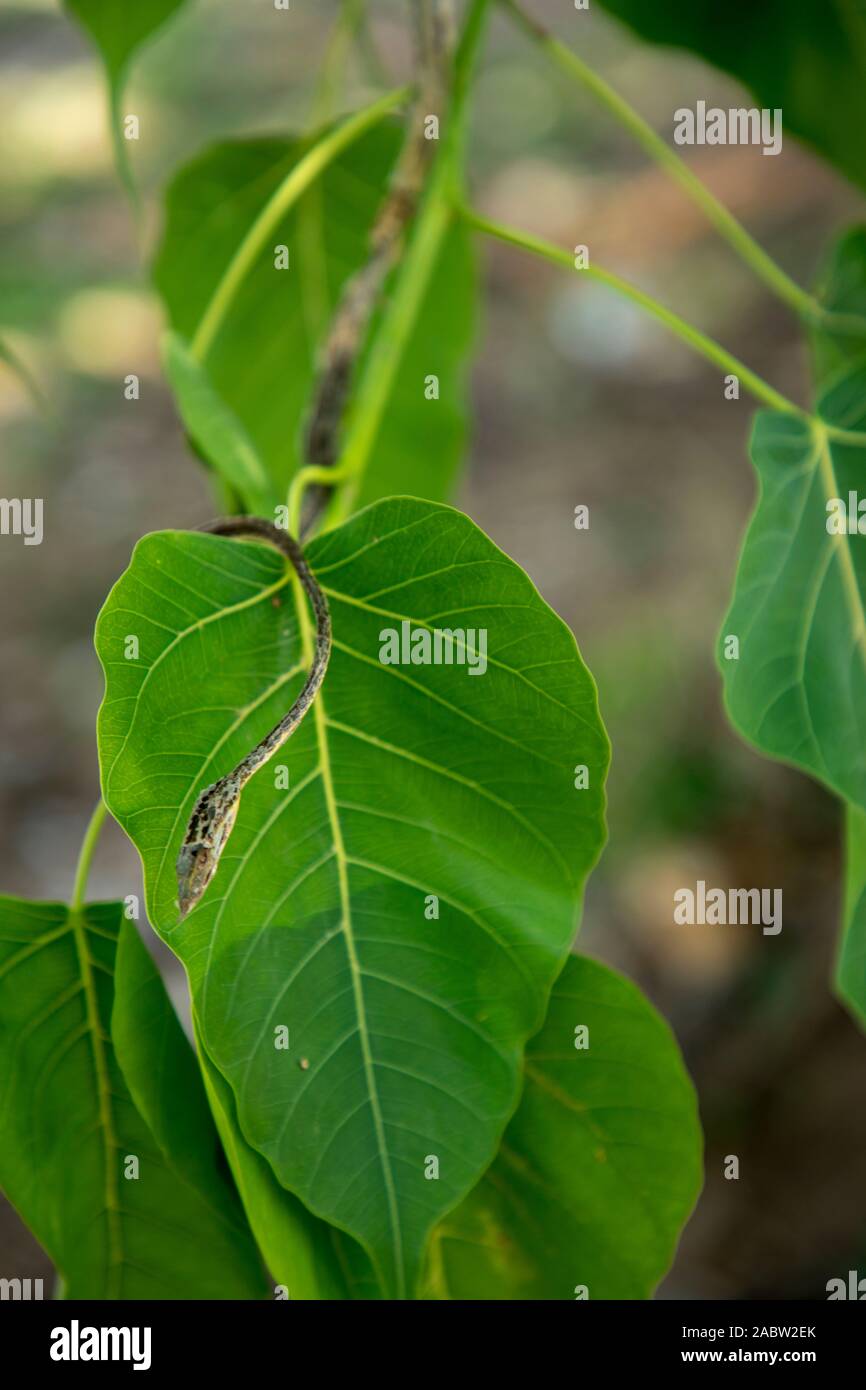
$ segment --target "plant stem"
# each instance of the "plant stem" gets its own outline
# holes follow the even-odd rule
[[[193,356],[201,362],[210,350],[237,292],[263,248],[269,236],[285,215],[330,163],[390,111],[406,100],[409,88],[402,88],[388,94],[350,117],[311,148],[291,170],[262,209],[241,243],[218,284],[192,340],[191,349]]]
[[[319,355],[317,378],[304,438],[304,456],[306,464],[334,467],[339,456],[342,423],[353,382],[355,366],[389,273],[402,256],[407,226],[414,217],[435,146],[426,138],[425,115],[442,109],[446,70],[438,43],[434,9],[440,0],[415,0],[414,8],[417,28],[416,99],[409,117],[400,153],[370,233],[367,259],[344,284]],[[319,489],[311,522],[324,504],[328,489]]]
[[[828,423],[821,417],[813,414],[812,419],[814,427],[819,434],[823,434],[828,440],[846,444],[853,447],[866,447],[866,432],[860,431],[852,431]]]
[[[81,910],[85,903],[86,887],[92,859],[103,823],[107,813],[107,806],[101,797],[89,821],[81,847],[76,870],[70,907],[73,913]]]
[[[595,266],[576,267],[571,254],[539,238],[496,223],[464,207],[461,212],[468,224],[493,237],[531,252],[555,264],[577,272],[607,286],[645,311],[698,353],[727,372],[735,374],[754,397],[771,408],[811,419],[809,413],[778,392],[744,364],[709,337],[651,297],[614,274]]]
[[[356,390],[354,408],[350,410],[345,444],[339,460],[340,473],[348,480],[333,499],[327,515],[327,527],[337,525],[349,515],[380,428],[394,382],[448,230],[452,223],[460,185],[466,112],[472,74],[481,39],[489,0],[473,0],[455,57],[451,95],[444,142],[429,179],[423,203],[393,294]]]
[[[613,88],[574,53],[529,16],[516,0],[498,0],[511,17],[561,69],[580,82],[635,138],[643,148],[685,191],[721,235],[771,292],[809,323],[851,334],[866,334],[866,322],[855,315],[840,314],[827,309],[792,279],[753,238],[722,203],[708,190],[683,159],[678,156],[639,113],[634,110]]]
[[[447,231],[453,219],[452,208],[432,183],[428,193],[428,202],[421,216],[387,315],[387,319],[372,351],[358,387],[358,407],[351,418],[345,446],[339,463],[339,474],[348,481],[335,501],[328,525],[336,525],[348,516],[379,432],[396,375],[415,324]]]
[[[288,514],[288,532],[295,538],[299,540],[304,496],[307,487],[313,485],[332,487],[346,480],[350,475],[345,465],[342,463],[336,466],[322,465],[304,465],[293,477],[290,484],[287,498]]]

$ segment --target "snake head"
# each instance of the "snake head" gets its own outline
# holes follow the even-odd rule
[[[182,919],[198,903],[216,872],[220,857],[234,825],[240,800],[240,790],[234,777],[230,776],[217,782],[200,794],[192,813],[176,864],[178,887],[178,904]]]

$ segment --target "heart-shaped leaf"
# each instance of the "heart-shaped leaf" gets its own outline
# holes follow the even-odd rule
[[[524,1092],[492,1166],[467,1199],[439,1225],[433,1237],[428,1268],[427,1296],[466,1299],[631,1299],[648,1297],[670,1265],[678,1237],[700,1191],[702,1140],[695,1095],[670,1029],[633,984],[598,962],[571,956],[554,987],[544,1028],[526,1048]]]
[[[367,1248],[387,1295],[411,1296],[430,1226],[471,1188],[490,1161],[519,1096],[522,1045],[543,1021],[548,994],[574,933],[582,887],[603,840],[603,788],[608,752],[593,685],[567,628],[545,605],[525,575],[458,511],[410,499],[389,499],[312,542],[308,556],[330,599],[335,646],[324,689],[298,733],[245,789],[233,834],[212,884],[197,908],[179,923],[174,865],[188,816],[200,789],[234,766],[280,717],[298,690],[310,649],[310,621],[277,554],[271,548],[199,534],[165,533],[144,538],[99,617],[96,646],[107,677],[98,730],[103,783],[108,804],[142,853],[151,922],[186,963],[206,1051],[233,1086],[241,1130],[310,1210],[348,1231]]]
[[[234,1189],[216,1166],[219,1144],[192,1054],[154,966],[120,904],[97,904],[75,912],[65,906],[0,897],[0,1185],[57,1266],[67,1297],[75,1299],[262,1298],[268,1293],[261,1266]]]
[[[271,481],[267,510],[285,501],[289,481],[303,459],[302,434],[310,404],[317,354],[344,283],[368,258],[371,226],[385,193],[402,134],[396,127],[381,120],[333,158],[278,219],[261,249],[228,298],[217,330],[201,332],[240,245],[275,194],[328,137],[327,132],[303,140],[261,139],[217,145],[180,171],[168,190],[165,233],[153,271],[174,328],[204,362],[210,384],[246,432]],[[441,243],[436,246],[431,276],[410,323],[407,340],[394,361],[386,412],[371,441],[371,459],[362,482],[364,502],[400,489],[439,500],[448,494],[462,450],[465,431],[462,376],[474,320],[475,274],[469,232],[450,218]],[[258,498],[246,493],[246,505],[255,511]],[[384,322],[379,315],[373,329],[373,341]],[[220,459],[206,450],[216,466]]]

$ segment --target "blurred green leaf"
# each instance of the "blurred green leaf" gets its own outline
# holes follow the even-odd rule
[[[841,369],[851,369],[866,361],[866,226],[855,225],[844,232],[833,246],[821,269],[816,287],[816,297],[825,308],[861,318],[864,324],[863,334],[833,332],[826,326],[811,335],[816,382],[822,386]]]
[[[110,121],[118,172],[133,202],[137,204],[137,195],[128,155],[128,145],[121,128],[120,100],[131,60],[137,49],[152,37],[184,4],[184,0],[70,0],[63,0],[64,7],[86,31],[99,50],[105,66],[108,81]]]
[[[151,922],[187,965],[206,1052],[233,1086],[242,1132],[311,1211],[353,1234],[368,1249],[387,1294],[410,1295],[430,1227],[469,1190],[490,1160],[519,1095],[522,1046],[544,1018],[548,992],[572,938],[584,880],[601,849],[607,745],[592,683],[569,632],[518,569],[460,512],[408,499],[390,499],[313,541],[308,555],[333,609],[334,649],[326,682],[312,712],[277,760],[288,768],[290,791],[267,768],[245,789],[231,843],[201,904],[179,922],[174,865],[188,816],[202,787],[235,765],[285,712],[301,684],[309,646],[309,615],[293,610],[294,590],[281,557],[269,547],[191,533],[159,533],[141,541],[97,622],[97,649],[107,677],[98,730],[106,801],[142,854]],[[475,678],[463,664],[385,665],[379,659],[383,632],[405,623],[428,634],[437,622],[488,630],[487,671]],[[129,632],[140,635],[140,660],[123,659]],[[274,1027],[290,1028],[291,1051],[274,1047]],[[428,1154],[440,1156],[439,1181],[424,1179]],[[589,788],[574,790],[575,764],[589,767]],[[424,913],[437,898],[439,919]]]
[[[69,1299],[264,1298],[268,1287],[235,1191],[217,1169],[218,1136],[209,1117],[195,1063],[155,968],[119,904],[93,904],[76,913],[64,905],[0,897],[0,1067],[3,1125],[0,1141],[0,1185],[56,1265]],[[138,1158],[139,1177],[125,1177],[129,1156]]]
[[[854,914],[843,941],[838,976],[843,994],[862,1018],[866,1018],[866,986],[862,966],[863,921],[859,894],[851,889],[860,880],[858,817],[866,805],[866,556],[854,516],[855,533],[836,534],[828,507],[838,498],[850,525],[849,496],[866,496],[863,483],[866,447],[830,439],[803,418],[764,411],[756,419],[751,454],[759,476],[760,492],[739,560],[733,600],[719,639],[719,663],[724,677],[726,705],[733,724],[762,751],[808,771],[856,810],[849,836],[849,907]],[[849,431],[866,431],[866,337],[821,332],[814,335],[818,415],[830,424]],[[831,310],[856,314],[866,304],[866,234],[860,228],[846,234],[835,249],[822,278],[821,300]],[[739,659],[725,659],[724,646],[726,635],[739,637]]]
[[[303,434],[320,347],[344,283],[367,259],[369,236],[402,138],[399,129],[382,121],[339,155],[283,216],[234,293],[204,359],[209,382],[248,435],[269,476],[271,504],[285,501],[290,479],[303,461]],[[396,371],[363,486],[365,503],[397,490],[443,500],[449,493],[464,444],[463,371],[474,319],[475,273],[468,233],[455,224],[438,250],[432,276]],[[217,145],[180,172],[168,190],[165,231],[154,269],[155,281],[176,331],[196,347],[196,334],[246,234],[278,188],[324,135],[301,140],[256,140]],[[289,269],[276,269],[274,247],[288,247]],[[439,399],[426,399],[427,377],[439,377]]]
[[[784,130],[799,136],[854,180],[866,187],[866,148],[862,136],[866,66],[866,10],[861,0],[844,0],[838,4],[816,4],[814,0],[730,0],[724,5],[708,0],[601,0],[603,7],[651,42],[686,48],[735,77],[751,90],[761,107],[783,110]]]
[[[845,807],[845,885],[842,934],[836,964],[836,982],[840,995],[861,1023],[866,1025],[866,815],[861,806],[848,801]],[[848,230],[834,246],[819,278],[818,296],[827,307],[866,317],[866,227],[857,226]],[[824,382],[840,376],[844,380],[849,373],[858,381],[857,367],[866,361],[866,331],[860,339],[821,332],[813,334],[813,349],[817,381]]]
[[[866,566],[859,537],[827,533],[827,500],[841,497],[847,506],[849,488],[856,491],[863,477],[864,450],[816,438],[807,420],[772,412],[760,413],[753,432],[752,457],[760,479],[759,503],[750,523],[739,564],[733,602],[719,638],[719,664],[724,676],[727,709],[735,725],[763,751],[796,764],[848,799],[866,806],[866,745],[861,714],[866,708],[866,633],[862,608]],[[842,423],[835,405],[860,399],[859,420],[844,411],[844,419],[854,427],[866,428],[866,374],[861,370],[821,396],[819,406]],[[739,638],[739,659],[725,659],[724,646],[728,634]]]
[[[428,1265],[426,1295],[456,1299],[575,1299],[577,1285],[585,1285],[589,1299],[647,1299],[670,1265],[681,1230],[697,1200],[702,1178],[702,1139],[695,1094],[670,1029],[634,985],[602,964],[571,956],[553,990],[544,1029],[527,1046],[523,1098],[506,1131],[495,1162],[467,1199],[436,1228]],[[577,1047],[576,1029],[586,1027],[586,1048]]]

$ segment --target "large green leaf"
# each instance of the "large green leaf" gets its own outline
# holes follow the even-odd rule
[[[714,0],[600,0],[604,7],[650,41],[688,48],[749,86],[761,107],[783,110],[784,129],[804,139],[853,179],[866,186],[866,147],[862,138],[866,84],[866,5],[863,0],[845,0],[824,4],[809,0],[730,0],[722,6]]]
[[[0,1133],[0,1184],[58,1268],[68,1298],[259,1298],[267,1292],[257,1252],[233,1188],[216,1166],[218,1142],[191,1053],[152,962],[117,904],[97,904],[75,913],[62,904],[37,903],[6,897],[0,899]],[[129,1156],[138,1158],[139,1177],[127,1176]]]
[[[310,403],[317,354],[344,282],[369,256],[369,234],[402,138],[398,129],[386,122],[372,128],[331,163],[282,218],[233,298],[205,360],[208,380],[247,433],[271,480],[270,506],[284,502],[290,478],[302,461],[302,433]],[[469,234],[462,225],[453,225],[438,252],[432,276],[399,363],[363,485],[365,502],[398,490],[441,499],[449,493],[464,441],[462,367],[472,332],[475,279]],[[166,227],[153,274],[176,332],[191,343],[226,271],[250,227],[280,185],[322,136],[302,140],[262,139],[216,145],[178,173],[168,191]],[[288,246],[289,269],[275,268],[274,246]],[[439,376],[439,399],[426,399],[425,382],[429,375]]]
[[[742,619],[749,627],[749,648],[754,660],[737,662],[722,662],[730,706],[745,730],[759,745],[808,769],[847,799],[866,805],[862,754],[852,747],[853,758],[839,743],[857,739],[857,690],[866,656],[861,642],[863,565],[861,537],[828,532],[828,499],[841,498],[847,506],[849,490],[861,487],[863,447],[827,439],[822,431],[795,417],[765,411],[757,419],[752,448],[762,487],[743,550],[733,608],[722,631],[737,633]],[[819,283],[819,297],[827,309],[864,317],[863,335],[822,331],[813,334],[818,416],[847,430],[863,430],[864,410],[863,384],[866,367],[866,230],[857,227],[844,235],[828,259]],[[754,603],[744,588],[753,586],[762,603]]]
[[[335,648],[323,692],[306,721],[276,760],[289,769],[289,791],[268,766],[245,789],[234,833],[212,885],[196,910],[179,923],[174,864],[189,813],[200,789],[236,763],[286,709],[302,682],[309,621],[303,608],[303,644],[284,562],[269,548],[201,534],[163,533],[144,538],[100,615],[96,641],[108,685],[98,724],[103,786],[109,805],[142,853],[151,922],[187,965],[205,1047],[234,1090],[242,1132],[312,1211],[356,1236],[371,1254],[386,1294],[411,1294],[430,1225],[468,1192],[490,1160],[519,1095],[522,1045],[543,1021],[549,989],[574,933],[582,887],[603,840],[603,786],[608,754],[594,687],[568,631],[521,572],[463,514],[414,499],[389,499],[312,542],[309,558],[330,598]],[[380,633],[405,621],[424,633],[440,625],[488,631],[487,671],[473,677],[467,665],[384,665]],[[291,1050],[274,1048],[274,1028],[290,1027]],[[589,787],[575,790],[575,766],[589,768]],[[139,659],[124,659],[130,634],[140,638]],[[439,1158],[439,1180],[424,1178],[430,1155]]]
[[[471,1195],[437,1227],[429,1257],[427,1295],[459,1299],[574,1299],[581,1285],[590,1299],[646,1299],[670,1265],[678,1237],[700,1190],[702,1141],[695,1094],[670,1029],[633,984],[598,962],[572,956],[554,987],[545,1026],[527,1047],[523,1096],[493,1164]]]
[[[825,429],[793,416],[765,411],[757,417],[751,453],[759,476],[760,493],[741,553],[732,605],[723,625],[719,648],[728,711],[736,727],[765,752],[792,763],[815,776],[859,811],[866,810],[866,604],[866,558],[863,535],[836,532],[829,508],[837,498],[848,512],[849,494],[866,497],[863,481],[866,447],[829,438]],[[814,336],[820,419],[845,430],[866,431],[866,336],[823,333]],[[828,308],[854,315],[866,307],[866,238],[860,228],[842,238],[822,277],[822,299]],[[849,867],[849,902],[853,916],[843,946],[838,975],[842,992],[862,1017],[866,1017],[866,982],[863,978],[859,894],[850,890],[863,874],[855,861]],[[725,658],[725,640],[732,635],[739,638],[739,659]],[[862,840],[854,824],[849,835],[849,853],[856,855]]]

